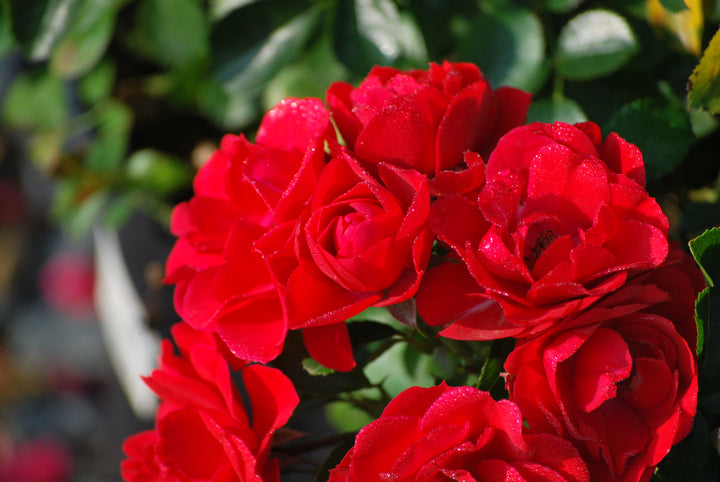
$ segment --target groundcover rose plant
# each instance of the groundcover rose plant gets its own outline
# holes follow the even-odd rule
[[[326,460],[310,469],[331,482],[425,480],[648,481],[667,454],[691,432],[697,411],[699,368],[695,350],[702,342],[695,325],[695,299],[704,286],[702,273],[682,247],[669,238],[670,222],[647,189],[643,156],[638,147],[592,123],[524,123],[531,95],[514,88],[492,88],[476,65],[444,62],[422,71],[375,67],[357,88],[343,82],[331,85],[325,100],[288,98],[266,114],[253,141],[230,134],[195,177],[195,196],[175,209],[171,228],[178,239],[167,263],[167,281],[175,285],[175,305],[183,320],[173,331],[179,354],[165,341],[159,369],[145,380],[161,399],[154,429],[127,439],[122,473],[125,480],[279,481],[280,469],[302,472],[309,460],[304,454],[319,447],[335,446]],[[279,428],[310,416],[307,408],[353,405],[364,410],[366,421],[348,434],[330,435],[283,429],[291,437],[276,438]],[[391,372],[371,380],[371,364],[400,352],[386,368],[427,371],[446,381],[392,391],[383,384]],[[341,412],[342,423],[352,418],[351,412]]]

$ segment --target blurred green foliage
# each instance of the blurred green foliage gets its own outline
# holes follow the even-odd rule
[[[190,195],[192,175],[225,132],[253,131],[265,111],[286,96],[322,96],[332,81],[345,80],[357,84],[374,64],[425,69],[429,61],[468,61],[477,63],[494,86],[513,85],[534,93],[529,121],[593,121],[639,145],[645,156],[650,190],[671,218],[671,235],[684,243],[720,221],[718,191],[720,136],[716,115],[720,110],[720,32],[720,0],[205,0],[0,0],[0,60],[3,66],[20,65],[0,105],[3,128],[26,139],[28,159],[57,182],[52,214],[72,233],[81,234],[98,220],[118,227],[135,211],[140,209],[167,227],[172,206]],[[677,453],[693,454],[693,470],[685,470],[688,458],[670,456],[655,476],[663,480],[703,480],[703,474],[718,472],[718,457],[709,440],[720,423],[720,380],[709,376],[701,382],[701,411],[696,429]],[[717,336],[720,330],[707,330],[720,322],[713,286],[698,303],[700,328]],[[487,357],[477,383],[489,389],[498,378],[503,353]],[[407,362],[407,380],[427,385],[428,370],[415,370],[437,357],[431,352]],[[390,351],[385,357],[376,354],[374,368],[381,373],[383,360],[396,364],[406,351],[402,343],[422,343],[420,339],[382,345]],[[714,230],[694,246],[717,254],[720,239]],[[704,361],[715,367],[717,349],[706,336]],[[343,407],[354,408],[344,400],[335,407],[334,417],[343,419]],[[717,276],[715,265],[699,259],[709,276]]]

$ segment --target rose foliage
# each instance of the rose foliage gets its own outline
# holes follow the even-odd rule
[[[376,418],[358,432],[354,444],[329,476],[331,481],[419,480],[648,481],[670,449],[690,433],[697,410],[698,374],[694,302],[704,283],[696,264],[669,237],[670,222],[647,189],[642,152],[613,132],[603,136],[596,123],[525,123],[530,95],[512,87],[493,88],[473,64],[444,62],[422,71],[375,67],[358,87],[339,81],[328,88],[326,100],[287,98],[266,114],[253,141],[229,134],[195,176],[194,196],[174,209],[171,229],[178,239],[168,259],[166,281],[175,285],[175,307],[184,321],[173,330],[180,355],[165,341],[159,367],[145,382],[162,398],[154,429],[128,438],[122,470],[125,480],[279,480],[279,459],[272,454],[274,432],[287,423],[299,400],[292,381],[270,362],[292,373],[304,355],[340,374],[318,380],[300,396],[322,401],[356,401]],[[397,343],[428,353],[450,367],[460,386],[409,387],[391,400],[384,391],[373,400],[359,399],[356,389],[372,387],[362,372],[363,365]],[[388,319],[382,329],[348,321],[371,308],[385,308],[399,323]],[[514,338],[515,348],[497,356],[492,340]],[[241,372],[248,407],[230,377],[230,367]]]

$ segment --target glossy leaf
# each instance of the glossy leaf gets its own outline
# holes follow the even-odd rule
[[[262,0],[209,0],[209,9],[211,20],[218,20],[224,17],[234,10],[249,4],[257,2]]]
[[[720,113],[720,28],[715,34],[704,52],[703,56],[690,77],[690,88],[688,97],[690,102],[690,106],[694,108],[704,108],[715,114]]]
[[[689,242],[690,250],[693,256],[705,275],[709,285],[713,288],[720,279],[720,228],[713,228],[706,231],[701,235]]]
[[[355,73],[363,76],[373,65],[384,65],[424,67],[427,62],[427,55],[423,37],[411,15],[402,15],[392,0],[352,0],[354,1],[339,2],[334,31],[335,33],[334,44],[338,58],[346,67]]]
[[[604,133],[615,132],[628,141],[639,147],[643,155],[648,180],[657,179],[671,172],[681,164],[690,146],[694,140],[687,112],[679,107],[662,103],[651,99],[641,99],[623,107],[617,112],[605,126]]]
[[[597,9],[583,12],[569,21],[560,31],[555,61],[557,70],[565,78],[573,80],[588,80],[608,75],[623,66],[638,51],[638,46],[635,36],[626,20],[616,13],[606,10]]]
[[[8,0],[10,16],[14,37],[27,56],[33,60],[43,60],[48,58],[52,49],[64,32],[71,20],[72,9],[76,0]]]
[[[541,99],[532,103],[528,110],[527,122],[540,122],[551,123],[556,121],[560,121],[570,123],[582,122],[588,120],[581,107],[571,99],[550,97],[552,98]]]
[[[221,82],[230,95],[252,96],[302,49],[318,21],[319,13],[316,9],[302,10],[300,6],[286,7],[270,10],[261,2],[234,11],[223,19],[213,28],[212,37],[214,67],[213,68],[214,78]],[[238,36],[238,32],[243,32],[243,36]]]
[[[545,44],[542,24],[534,13],[526,9],[507,6],[501,9],[479,15],[463,28],[459,40],[459,60],[477,63],[494,87],[508,85],[531,91],[537,91],[543,84],[548,72],[545,62]]]

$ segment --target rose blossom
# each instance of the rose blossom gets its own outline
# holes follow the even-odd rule
[[[238,362],[234,368],[242,368],[242,375],[252,411],[252,421],[246,412],[242,397],[233,383],[228,366],[212,334],[194,330],[184,322],[173,326],[173,336],[180,350],[180,356],[175,355],[169,339],[163,342],[159,368],[145,381],[161,399],[156,418],[155,428],[132,436],[125,441],[123,449],[128,458],[122,462],[121,470],[124,481],[135,482],[149,480],[262,482],[279,481],[279,465],[276,459],[269,458],[273,433],[287,422],[299,400],[290,380],[276,369],[260,365],[246,365]]]
[[[381,417],[362,429],[356,437],[355,444],[338,467],[331,471],[329,482],[458,480],[470,482],[478,480],[487,481],[525,480],[540,481],[589,481],[588,472],[582,459],[570,443],[560,437],[543,433],[525,433],[521,413],[517,406],[508,400],[494,401],[488,393],[469,387],[449,387],[443,382],[440,386],[428,388],[413,387],[402,392],[388,404]]]
[[[175,306],[181,317],[196,328],[218,332],[238,358],[266,362],[276,357],[281,351],[287,329],[280,301],[272,279],[264,261],[253,247],[253,243],[278,223],[296,219],[313,190],[316,179],[325,164],[324,143],[329,137],[331,126],[328,113],[318,99],[290,99],[285,100],[266,114],[257,133],[255,145],[240,136],[227,135],[223,138],[221,146],[201,168],[194,181],[195,196],[191,200],[176,207],[173,213],[171,229],[179,238],[168,259],[166,281],[175,284]]]
[[[347,145],[360,159],[373,165],[383,162],[414,169],[431,177],[430,188],[433,194],[444,192],[470,192],[482,183],[484,172],[483,156],[488,154],[502,134],[524,123],[531,95],[511,86],[493,90],[479,69],[474,64],[445,62],[441,65],[431,63],[428,71],[414,70],[405,72],[389,67],[374,67],[359,87],[355,88],[345,82],[336,82],[327,90],[327,100],[338,128]]]
[[[283,295],[289,327],[295,329],[302,328],[305,344],[312,356],[322,364],[340,370],[348,370],[355,366],[345,320],[372,306],[386,306],[409,299],[414,295],[428,263],[433,237],[427,222],[431,202],[426,178],[417,172],[383,164],[378,166],[379,180],[370,175],[346,151],[340,151],[323,170],[309,204],[297,223],[281,226],[258,242],[258,248],[267,259]]]
[[[593,480],[602,481],[618,480],[627,481],[649,480],[655,467],[674,445],[687,435],[692,428],[697,402],[697,368],[693,349],[695,344],[694,299],[702,285],[702,277],[692,262],[675,251],[673,262],[636,279],[586,311],[565,321],[563,325],[536,338],[521,341],[505,362],[507,386],[511,400],[518,404],[533,430],[552,432],[572,440],[585,459]]]
[[[646,193],[644,168],[640,151],[613,133],[603,141],[598,126],[589,122],[573,125],[558,122],[554,124],[535,123],[512,130],[500,140],[488,161],[486,182],[475,201],[456,195],[443,196],[433,204],[430,223],[437,236],[453,250],[463,264],[450,261],[429,272],[418,295],[418,310],[427,323],[434,326],[448,325],[443,335],[463,339],[492,339],[508,336],[523,337],[542,331],[559,319],[583,309],[624,284],[629,277],[661,264],[668,253],[668,222],[657,203]],[[446,287],[450,285],[457,286],[453,294]],[[443,309],[450,302],[450,310]]]

